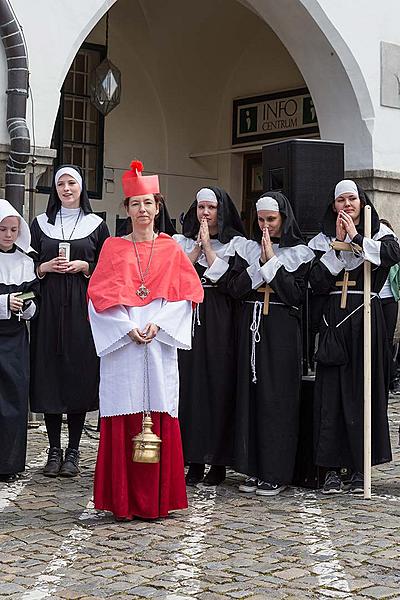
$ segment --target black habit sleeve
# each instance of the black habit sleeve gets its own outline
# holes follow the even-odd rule
[[[274,277],[269,283],[270,286],[279,297],[280,301],[290,306],[297,306],[301,305],[304,299],[307,286],[309,267],[310,263],[305,264],[301,264],[296,271],[292,272],[287,271],[283,265],[280,266]],[[245,299],[253,290],[265,285],[265,281],[260,281],[253,289],[253,282],[248,270],[249,265],[246,260],[236,254],[233,260],[233,264],[229,271],[227,286],[229,292],[234,298],[241,299]]]

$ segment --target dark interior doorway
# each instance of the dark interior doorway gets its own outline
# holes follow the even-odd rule
[[[245,154],[243,158],[243,184],[242,219],[248,236],[251,237],[253,232],[253,227],[255,212],[255,202],[261,195],[263,191],[263,177],[262,152]]]

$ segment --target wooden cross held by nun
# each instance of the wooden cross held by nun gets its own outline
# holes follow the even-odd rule
[[[364,499],[371,499],[371,397],[371,263],[365,259],[364,264]],[[364,208],[364,238],[371,238],[371,207],[367,205]],[[331,246],[336,250],[351,250],[350,244],[343,242],[332,242]]]
[[[355,286],[357,282],[353,281],[349,281],[349,272],[345,271],[343,279],[343,281],[336,282],[336,286],[341,287],[342,287],[342,290],[340,306],[341,309],[345,309],[347,304],[347,297],[348,287],[351,286]]]
[[[264,293],[263,310],[263,315],[267,315],[269,314],[269,310],[270,294],[275,292],[274,291],[269,285],[266,285],[258,288],[257,291],[258,292]]]
[[[342,288],[340,307],[341,309],[345,309],[347,305],[347,298],[348,288],[356,285],[356,281],[349,281],[349,272],[345,270],[343,281],[336,282],[336,286]],[[353,247],[350,243],[338,241],[333,241],[330,246],[335,250],[349,251],[353,251]]]

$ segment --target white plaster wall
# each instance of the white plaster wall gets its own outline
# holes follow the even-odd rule
[[[400,4],[398,0],[384,0],[380,2],[373,0],[352,0],[350,4],[347,0],[319,0],[320,5],[329,20],[344,40],[341,45],[343,56],[351,54],[355,58],[362,76],[367,83],[375,117],[373,127],[373,168],[378,169],[400,172],[400,109],[380,106],[380,42],[384,41],[400,45]],[[360,78],[360,74],[349,69],[349,74],[355,80]],[[304,0],[305,6],[309,4],[309,0]]]
[[[120,182],[122,172],[134,157],[140,158],[148,171],[164,174],[161,179],[162,191],[166,194],[171,215],[178,218],[191,202],[199,187],[209,184],[221,184],[231,191],[240,209],[241,195],[241,157],[227,155],[198,159],[189,159],[189,154],[231,147],[232,99],[237,96],[302,86],[304,81],[294,62],[273,32],[257,17],[239,4],[230,0],[205,0],[201,3],[172,0],[165,7],[155,0],[140,3],[136,0],[119,0],[110,11],[109,57],[122,71],[123,83],[121,103],[106,119],[105,140],[105,165],[115,170],[115,186],[113,192],[104,191],[102,201],[92,201],[95,210],[107,210],[110,228],[114,226],[115,215],[124,212],[121,208],[122,192]],[[88,37],[88,41],[104,44],[104,18]]]
[[[133,154],[141,155],[147,169],[168,174],[162,182],[174,214],[199,185],[212,181],[241,188],[236,172],[240,159],[226,156],[192,160],[189,153],[216,149],[230,144],[231,101],[234,96],[298,86],[305,79],[311,91],[316,105],[322,137],[344,141],[347,146],[347,169],[376,168],[397,170],[399,148],[397,148],[399,111],[379,107],[379,40],[396,41],[400,38],[396,26],[400,10],[395,0],[385,0],[385,10],[373,0],[357,0],[353,2],[322,0],[223,0],[119,0],[115,5],[113,0],[65,0],[58,2],[51,0],[12,0],[27,39],[30,57],[31,81],[35,103],[36,144],[45,146],[49,144],[59,101],[59,89],[78,47],[110,6],[110,57],[123,71],[124,83],[122,103],[106,120],[106,145],[105,164],[118,169],[127,166]],[[5,96],[0,94],[0,142],[9,139],[4,124]],[[105,196],[105,201],[115,214],[120,191],[116,185],[115,193]],[[104,22],[98,25],[89,38],[100,43],[104,40]],[[0,53],[0,90],[5,88],[4,53]],[[296,60],[296,66],[281,42]],[[96,202],[96,208],[103,209],[102,202]],[[272,34],[266,22],[272,27],[276,35]]]

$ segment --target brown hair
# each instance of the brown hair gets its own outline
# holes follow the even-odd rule
[[[394,229],[390,222],[387,220],[383,218],[381,218],[380,220],[380,224],[381,223],[385,225],[391,229],[393,232],[394,230]]]

